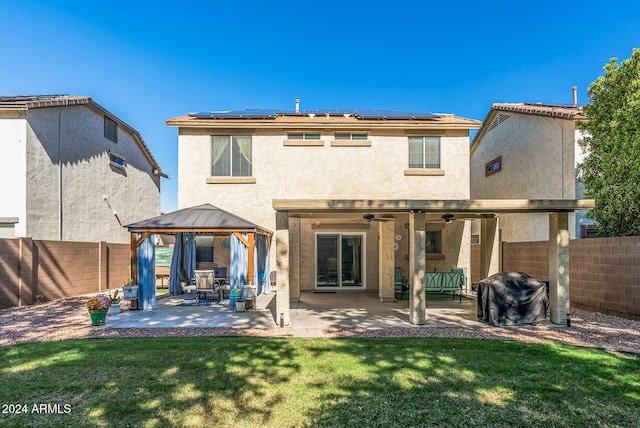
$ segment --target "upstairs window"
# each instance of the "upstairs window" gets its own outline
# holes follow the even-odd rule
[[[109,118],[105,116],[104,119],[104,137],[114,142],[115,143],[117,143],[118,138],[118,132],[117,123]]]
[[[485,164],[485,176],[489,176],[498,172],[501,171],[501,156]]]
[[[365,141],[369,138],[367,133],[335,133],[335,139],[338,140],[352,140]]]
[[[252,136],[246,136],[234,135],[232,136],[227,135],[225,136],[212,136],[212,167],[211,176],[244,177],[252,177]]]
[[[409,168],[430,169],[440,169],[440,137],[409,137]]]
[[[320,140],[321,138],[321,133],[319,132],[297,132],[293,133],[288,133],[286,137],[290,140]]]
[[[111,152],[109,152],[109,159],[110,165],[111,165],[118,168],[123,169],[125,168],[126,164],[125,158],[115,153]]]

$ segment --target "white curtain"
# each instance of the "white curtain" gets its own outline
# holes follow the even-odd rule
[[[243,163],[239,158],[238,161],[238,166],[240,170],[236,170],[235,165],[234,166],[234,170],[232,175],[237,176],[251,176],[252,160],[252,141],[250,136],[234,136],[233,140],[237,145],[239,153],[244,161]]]
[[[212,176],[227,176],[231,175],[229,169],[229,144],[230,136],[212,136]]]

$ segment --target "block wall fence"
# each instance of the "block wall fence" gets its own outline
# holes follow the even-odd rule
[[[119,288],[129,276],[129,245],[100,242],[79,242],[36,240],[28,238],[0,239],[0,309],[23,306],[51,300]]]
[[[570,302],[573,307],[605,313],[633,319],[640,319],[640,237],[612,237],[608,238],[589,238],[570,241]],[[529,242],[515,243],[503,242],[502,251],[502,270],[523,272],[537,278],[548,278],[548,242]]]

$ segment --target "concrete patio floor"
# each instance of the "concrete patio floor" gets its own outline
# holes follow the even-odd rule
[[[323,330],[327,328],[362,327],[410,327],[408,301],[380,302],[377,293],[355,292],[318,293],[310,292],[303,292],[300,299],[291,301],[290,324],[287,328],[301,330]],[[151,328],[187,327],[200,328],[222,327],[241,328],[277,328],[279,320],[275,313],[275,293],[258,296],[256,309],[243,312],[236,312],[225,306],[178,306],[193,299],[194,295],[182,295],[159,298],[157,302],[157,309],[152,311],[125,311],[116,318],[108,318],[107,325],[113,328]],[[479,327],[485,325],[477,320],[476,300],[471,295],[469,300],[427,300],[427,323],[422,327]]]

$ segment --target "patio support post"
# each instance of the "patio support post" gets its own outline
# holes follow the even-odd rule
[[[561,325],[568,324],[568,319],[570,311],[569,247],[570,243],[568,213],[564,212],[554,213],[549,215],[549,278],[550,318],[552,323]]]
[[[486,278],[500,271],[499,254],[499,250],[500,242],[498,230],[498,218],[481,218],[481,254],[480,279]]]
[[[426,300],[424,279],[426,268],[426,241],[425,214],[421,212],[417,213],[411,212],[409,215],[409,264],[410,286],[409,309],[409,318],[411,323],[415,325],[421,325],[426,323]]]
[[[278,211],[276,214],[276,230],[275,234],[276,242],[276,283],[275,312],[274,317],[276,323],[288,326],[290,322],[289,269],[289,243],[289,218],[288,213]]]
[[[134,279],[136,285],[137,283],[137,242],[136,233],[132,232],[130,235],[131,239],[130,248],[130,278]]]
[[[379,297],[381,301],[393,301],[395,298],[394,271],[395,260],[394,258],[395,254],[394,247],[395,241],[394,234],[395,228],[393,219],[389,219],[389,221],[379,222],[378,250],[379,254]]]
[[[289,230],[289,299],[300,299],[300,218],[288,218]]]
[[[249,285],[254,285],[258,282],[254,281],[255,275],[255,233],[251,232],[247,233],[248,246],[247,244],[248,249],[247,268],[247,281]]]

